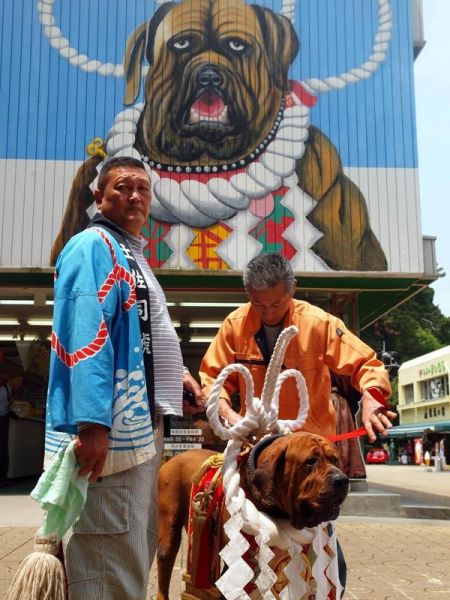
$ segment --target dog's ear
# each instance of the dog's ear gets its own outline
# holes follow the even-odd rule
[[[256,5],[252,5],[258,19],[262,33],[263,38],[267,45],[268,54],[270,58],[272,66],[272,75],[275,85],[284,92],[289,92],[288,75],[289,67],[297,54],[299,49],[299,42],[298,37],[290,21],[282,15],[278,15],[269,9]]]
[[[168,12],[175,6],[175,2],[166,2],[160,6],[151,19],[148,26],[146,41],[146,57],[148,62],[150,66],[154,63],[154,42],[157,29],[160,24]]]
[[[124,104],[129,105],[133,104],[139,94],[142,76],[141,71],[146,38],[147,22],[138,26],[128,38],[124,60],[125,90]]]
[[[257,467],[251,479],[251,483],[256,487],[263,498],[267,499],[267,501],[274,499],[275,493],[275,483],[277,479],[277,475],[283,468],[286,457],[286,450],[284,447],[278,454],[267,453],[267,459],[263,460],[261,457],[258,461]]]
[[[145,22],[137,27],[135,31],[128,38],[124,60],[124,70],[126,82],[124,104],[129,105],[133,104],[139,94],[141,82],[141,71],[144,53],[145,50],[147,60],[150,66],[153,64],[154,54],[153,48],[156,31],[159,25],[167,13],[171,10],[174,5],[171,1],[162,5],[155,13],[149,22]]]

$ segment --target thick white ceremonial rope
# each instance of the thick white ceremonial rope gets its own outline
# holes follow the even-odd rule
[[[101,61],[90,59],[86,54],[79,54],[77,50],[71,46],[69,40],[65,38],[63,32],[57,25],[53,13],[53,7],[55,0],[38,0],[37,7],[40,21],[42,25],[44,34],[49,40],[50,45],[56,49],[62,57],[67,59],[70,64],[88,72],[96,72],[101,75],[108,76],[123,77],[124,73],[123,64],[102,63]]]
[[[317,78],[302,80],[302,83],[308,91],[312,93],[327,92],[331,90],[344,88],[348,83],[355,83],[368,78],[376,71],[381,63],[384,62],[391,37],[392,29],[392,14],[390,4],[390,0],[378,0],[378,27],[373,46],[372,53],[366,61],[358,67],[356,67],[347,72],[321,79]],[[295,0],[283,0],[281,13],[288,17],[293,22],[295,11]]]
[[[302,81],[303,85],[312,93],[324,92],[345,87],[349,83],[355,83],[371,76],[385,59],[391,36],[392,26],[392,15],[390,5],[390,0],[378,0],[378,28],[371,54],[365,62],[345,73],[323,79],[313,78]],[[59,51],[60,55],[68,60],[70,64],[74,65],[87,72],[96,72],[104,76],[124,77],[123,64],[102,63],[102,61],[90,59],[87,55],[79,53],[70,43],[56,23],[53,13],[53,7],[55,0],[39,0],[36,5],[45,36],[49,39],[50,45]],[[295,0],[283,0],[280,13],[285,16],[293,23],[295,19]],[[149,67],[143,67],[141,76],[145,77]],[[157,0],[157,4],[163,4],[169,0]]]
[[[306,420],[309,406],[308,393],[303,377],[298,371],[290,370],[280,373],[286,348],[293,337],[299,334],[296,326],[290,326],[282,331],[275,346],[267,372],[263,390],[263,400],[253,397],[254,387],[251,375],[247,368],[240,364],[232,364],[223,369],[212,388],[207,408],[207,416],[214,431],[220,438],[229,440],[224,455],[224,461],[222,469],[225,504],[230,517],[223,527],[229,541],[219,554],[229,567],[215,584],[227,600],[237,600],[250,598],[243,589],[253,576],[253,571],[241,557],[250,546],[240,531],[254,536],[259,547],[258,561],[260,573],[255,582],[263,600],[274,600],[271,588],[276,580],[276,575],[268,564],[273,556],[270,546],[276,546],[289,552],[291,560],[285,571],[289,582],[280,595],[281,599],[300,598],[309,590],[302,576],[306,568],[300,557],[303,545],[312,543],[315,537],[321,534],[320,527],[297,530],[286,520],[274,520],[257,510],[253,503],[247,499],[240,485],[240,477],[237,467],[237,458],[244,443],[256,432],[258,436],[278,432],[287,433],[301,428]],[[221,390],[227,377],[237,371],[245,380],[245,398],[246,414],[240,421],[228,429],[222,426],[219,419],[218,408]],[[290,376],[295,376],[299,398],[299,411],[296,420],[278,421],[279,393],[283,382]],[[328,556],[324,553],[320,560],[320,568],[316,569],[315,576],[319,579],[321,589],[331,586],[324,574],[331,575]],[[274,401],[270,403],[270,393]],[[339,588],[338,582],[332,582]]]
[[[309,409],[309,397],[304,378],[300,372],[295,369],[289,369],[280,374],[284,358],[287,347],[291,340],[298,332],[296,326],[292,326],[284,330],[283,335],[279,336],[267,370],[261,395],[261,402],[268,419],[268,431],[273,432],[286,433],[301,429],[307,417]],[[297,419],[293,420],[278,420],[279,404],[279,395],[283,382],[290,377],[294,377],[296,380],[297,391],[299,400],[299,410]]]

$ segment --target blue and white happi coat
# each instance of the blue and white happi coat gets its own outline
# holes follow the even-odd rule
[[[134,279],[125,256],[116,240],[101,228],[90,228],[73,237],[63,250],[56,264],[55,283],[55,296],[47,410],[45,464],[77,434],[79,423],[99,423],[109,428],[110,449],[101,475],[105,476],[125,470],[149,460],[155,453],[152,424],[146,387],[143,354]]]

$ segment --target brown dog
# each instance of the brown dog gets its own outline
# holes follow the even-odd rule
[[[267,438],[258,444],[240,469],[242,487],[257,508],[274,517],[289,519],[291,525],[298,529],[315,526],[322,522],[336,519],[348,491],[348,479],[340,469],[338,453],[334,445],[321,436],[300,432],[284,436]],[[170,579],[175,559],[179,549],[183,527],[187,527],[188,521],[191,481],[205,460],[214,453],[207,450],[193,450],[175,456],[161,467],[159,477],[159,537],[157,558],[158,568],[158,600],[168,600]]]

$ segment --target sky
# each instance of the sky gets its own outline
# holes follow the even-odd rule
[[[425,46],[415,62],[415,84],[420,188],[423,235],[436,236],[436,256],[438,265],[447,274],[431,286],[435,291],[434,302],[441,310],[443,314],[450,317],[450,134],[450,0],[423,0]]]

